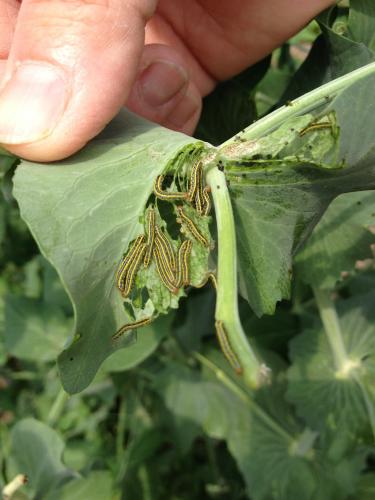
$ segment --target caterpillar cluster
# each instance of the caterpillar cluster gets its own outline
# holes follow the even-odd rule
[[[176,253],[168,237],[156,223],[156,217],[154,208],[149,208],[147,215],[147,240],[145,235],[141,235],[136,238],[121,262],[116,274],[116,285],[124,298],[130,294],[139,268],[143,262],[144,269],[148,267],[153,259],[155,260],[156,268],[162,283],[170,292],[177,294],[180,288],[189,285],[190,281],[189,261],[193,244],[192,239],[185,239],[180,245]],[[188,190],[184,192],[163,190],[164,176],[160,175],[154,181],[154,194],[158,199],[171,202],[177,201],[190,203],[200,216],[207,216],[211,211],[210,188],[203,185],[203,166],[199,160],[192,168]],[[222,321],[216,321],[216,331],[220,346],[225,356],[238,374],[242,373],[242,368],[238,359],[231,346]],[[178,215],[176,221],[184,227],[198,243],[209,249],[210,243],[194,222],[185,212],[182,204],[176,207]],[[149,317],[122,326],[112,338],[116,340],[127,331],[149,324],[153,319]],[[216,276],[212,273],[208,273],[204,280],[197,287],[203,287],[210,278],[216,290]]]

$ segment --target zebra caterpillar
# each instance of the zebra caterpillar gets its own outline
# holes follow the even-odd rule
[[[169,201],[185,199],[187,199],[188,195],[188,193],[184,192],[172,192],[164,191],[163,188],[164,175],[159,175],[156,179],[154,185],[154,193],[156,197],[162,200]]]
[[[146,325],[152,322],[152,318],[148,317],[128,324],[123,325],[112,337],[113,342],[114,341],[121,337],[126,331],[129,331]]]
[[[242,367],[238,358],[231,346],[224,327],[223,321],[217,320],[215,324],[217,336],[221,349],[224,355],[234,370],[238,375],[241,375],[243,371]]]
[[[130,267],[139,253],[141,247],[145,239],[144,235],[138,236],[121,262],[118,270],[116,274],[116,283],[118,288],[122,293],[125,287],[126,277]]]
[[[183,207],[179,206],[181,207],[177,207],[177,209],[180,219],[177,219],[177,222],[184,223],[187,227],[190,232],[196,240],[200,242],[203,246],[208,247],[209,247],[209,242],[197,227],[195,223],[184,213],[183,208]]]
[[[155,235],[155,209],[151,208],[148,213],[148,222],[147,245],[147,249],[144,258],[144,267],[146,268],[149,266],[153,250]]]

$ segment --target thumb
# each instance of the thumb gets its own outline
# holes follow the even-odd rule
[[[144,26],[156,6],[156,0],[77,0],[73,1],[57,0],[52,1],[24,0],[21,6],[0,92],[0,143],[17,155],[36,161],[54,161],[70,155],[82,147],[104,127],[118,111],[126,100],[136,76],[144,44]]]

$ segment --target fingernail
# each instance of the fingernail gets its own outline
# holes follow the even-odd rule
[[[67,98],[65,81],[59,71],[51,65],[41,63],[27,62],[19,65],[0,91],[0,143],[9,144],[20,144],[38,141],[47,136],[54,130],[64,111]]]
[[[139,79],[140,91],[144,100],[151,106],[160,106],[165,104],[169,101],[188,84],[188,74],[183,68],[171,62],[159,60],[159,61],[154,62],[144,70]]]
[[[187,92],[183,99],[176,106],[166,120],[166,126],[178,130],[183,128],[186,124],[200,108],[200,103],[195,95],[193,95],[189,92]]]

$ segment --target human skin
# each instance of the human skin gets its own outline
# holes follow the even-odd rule
[[[331,0],[18,0],[0,0],[0,144],[17,155],[35,161],[54,161],[73,154],[99,133],[124,105],[142,116],[173,129],[192,135],[200,114],[202,98],[213,90],[219,81],[228,79],[259,60],[299,30],[316,14],[335,2]]]

